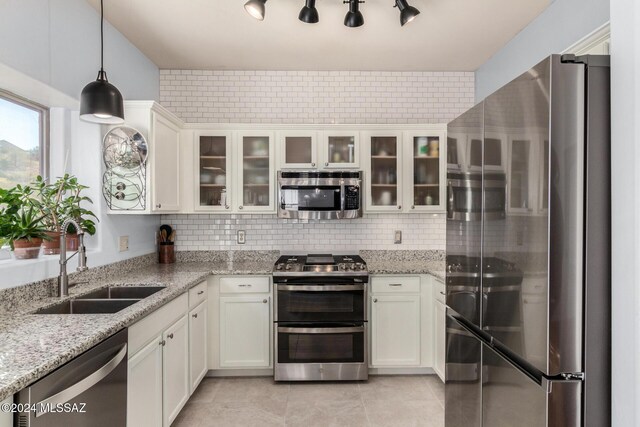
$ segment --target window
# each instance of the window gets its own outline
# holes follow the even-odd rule
[[[8,188],[20,184],[27,184],[33,181],[38,174],[48,178],[48,128],[49,116],[47,108],[4,91],[0,91],[0,188]]]

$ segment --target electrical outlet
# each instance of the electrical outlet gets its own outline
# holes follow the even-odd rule
[[[124,252],[129,250],[129,236],[120,236],[119,239],[119,250],[120,252]]]
[[[400,230],[396,230],[394,233],[394,244],[401,244],[402,242],[402,231]]]
[[[246,242],[246,231],[244,230],[238,230],[237,233],[237,244],[245,244]]]

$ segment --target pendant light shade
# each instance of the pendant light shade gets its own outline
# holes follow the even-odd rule
[[[301,10],[299,16],[299,20],[306,23],[315,23],[319,22],[319,15],[317,10],[315,6],[315,0],[305,0],[305,6]]]
[[[414,20],[417,15],[420,14],[420,11],[414,7],[409,5],[406,0],[396,0],[396,5],[400,12],[400,19],[401,27],[408,23]]]
[[[254,18],[261,21],[264,20],[265,14],[265,4],[267,0],[250,0],[245,3],[244,7],[247,12]]]
[[[124,123],[124,107],[123,98],[120,92],[115,86],[108,82],[106,74],[103,68],[104,60],[104,38],[103,25],[104,21],[103,4],[103,0],[101,0],[101,66],[96,81],[87,84],[82,91],[80,102],[80,119],[89,122],[107,124],[119,124]]]
[[[348,27],[358,27],[364,25],[364,19],[362,14],[359,10],[359,6],[360,0],[349,0],[349,12],[345,15],[344,25]]]

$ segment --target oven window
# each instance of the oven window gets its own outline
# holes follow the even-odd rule
[[[335,211],[340,210],[341,203],[340,200],[340,186],[282,186],[280,192],[280,201],[282,209],[304,211]]]
[[[278,363],[364,363],[364,331],[359,332],[335,333],[311,333],[279,332],[282,328],[278,328]],[[313,331],[313,327],[308,330]],[[337,332],[341,328],[336,328]]]
[[[344,291],[300,291],[278,290],[278,321],[312,321],[316,322],[331,321],[365,321],[364,290]]]

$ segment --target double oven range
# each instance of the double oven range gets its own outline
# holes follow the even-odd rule
[[[365,261],[359,256],[312,254],[296,256],[281,256],[275,264],[273,272],[275,303],[274,325],[275,361],[274,376],[276,381],[305,381],[366,380],[368,375],[367,327],[368,323],[367,302],[368,273]]]

